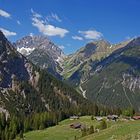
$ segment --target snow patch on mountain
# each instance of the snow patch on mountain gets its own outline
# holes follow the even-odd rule
[[[17,48],[17,51],[26,56],[30,55],[34,50],[36,48],[30,48],[26,47],[28,48],[22,47],[21,48]]]

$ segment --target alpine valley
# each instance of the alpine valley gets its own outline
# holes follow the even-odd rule
[[[64,82],[73,87],[85,98],[93,102],[107,106],[112,106],[116,108],[125,108],[130,107],[134,108],[138,111],[140,111],[140,59],[140,37],[135,38],[116,44],[111,44],[107,41],[102,39],[97,41],[91,42],[87,44],[83,47],[74,53],[69,55],[65,55],[63,51],[56,45],[50,41],[47,37],[41,36],[27,36],[14,43],[14,45],[18,51],[28,58],[31,62],[39,66],[43,69],[47,69],[48,72],[57,78],[59,78]]]

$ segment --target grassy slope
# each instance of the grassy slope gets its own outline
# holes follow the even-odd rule
[[[140,140],[140,121],[130,121],[128,122],[119,122],[115,125],[114,125],[109,128],[102,131],[98,133],[87,136],[80,139],[81,140],[136,140],[136,137],[139,137]]]
[[[96,121],[92,121],[90,117],[86,116],[85,117],[81,117],[79,120],[75,120],[73,121],[68,119],[61,122],[60,123],[59,125],[52,127],[49,128],[44,130],[38,131],[33,131],[25,134],[25,136],[26,140],[74,140],[74,136],[81,137],[81,131],[79,130],[73,129],[69,127],[69,125],[75,122],[79,122],[85,124],[89,126],[91,125],[95,125],[94,126],[98,124],[98,122]]]
[[[68,119],[61,122],[60,123],[58,126],[51,127],[47,129],[38,131],[34,131],[26,133],[25,135],[25,139],[28,140],[74,140],[74,138],[75,136],[81,140],[114,140],[112,139],[121,140],[125,140],[126,137],[129,137],[129,135],[133,135],[134,136],[139,133],[140,133],[140,121],[119,122],[115,123],[116,122],[110,122],[112,123],[108,124],[112,126],[108,128],[97,133],[81,138],[81,134],[80,130],[78,130],[72,129],[68,126],[74,122],[80,122],[85,124],[88,126],[92,126],[90,125],[96,126],[100,123],[99,122],[90,120],[90,117],[86,116],[85,117],[81,117],[80,120],[72,121]]]

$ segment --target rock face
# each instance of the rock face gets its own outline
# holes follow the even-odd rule
[[[140,59],[140,38],[136,38],[132,40],[126,45],[126,46],[115,51],[110,55],[101,61],[97,63],[95,68],[95,72],[91,79],[88,80],[82,84],[83,91],[84,90],[86,90],[86,97],[93,100],[103,104],[105,104],[109,106],[124,107],[133,107],[139,111],[140,111]]]
[[[34,65],[14,48],[14,47],[5,37],[1,31],[0,32],[0,112],[5,112],[8,114],[15,113],[13,114],[24,115],[29,114],[33,112],[54,111],[53,110],[57,111],[62,110],[70,110],[71,108],[75,108],[80,107],[82,103],[87,104],[89,103],[80,95],[73,89],[67,86],[47,73],[46,70],[43,70],[38,67]],[[55,55],[54,58],[56,57]]]
[[[14,45],[20,53],[21,53],[34,63],[36,65],[40,66],[42,68],[46,69],[52,74],[58,78],[60,78],[61,77],[59,73],[61,73],[62,69],[61,67],[61,63],[65,57],[64,53],[63,52],[58,46],[53,43],[45,36],[27,36],[17,41]]]
[[[1,62],[0,67],[0,75],[1,79],[0,83],[0,87],[2,87],[6,88],[11,87],[12,79],[12,75],[14,75],[20,79],[18,80],[27,80],[29,79],[29,75],[27,71],[27,68],[25,66],[26,63],[28,63],[28,60],[24,58],[25,57],[18,53],[17,53],[16,49],[12,47],[12,45],[3,35],[1,31],[0,34],[0,64]]]

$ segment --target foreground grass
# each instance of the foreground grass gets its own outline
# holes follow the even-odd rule
[[[118,122],[114,125],[113,125],[109,128],[99,132],[100,133],[96,133],[82,138],[79,140],[140,140],[140,121],[131,121],[127,122]]]
[[[138,137],[139,137],[140,129],[140,121],[132,121],[124,122],[120,121],[116,122],[109,122],[108,126],[109,126],[108,128],[97,133],[92,134],[84,137],[81,137],[81,131],[78,129],[73,129],[69,127],[69,125],[75,122],[79,122],[88,126],[92,126],[91,125],[95,126],[99,125],[99,122],[94,120],[93,119],[92,121],[90,116],[85,116],[83,117],[82,117],[78,120],[76,120],[72,121],[68,119],[63,121],[59,123],[59,125],[42,130],[29,132],[24,135],[25,136],[25,140],[75,140],[75,135],[78,140],[136,140],[134,139],[139,140]]]
[[[81,136],[81,131],[78,129],[74,129],[70,128],[70,124],[77,122],[79,122],[83,124],[86,124],[88,126],[94,125],[94,126],[100,123],[98,122],[93,120],[92,121],[90,116],[86,116],[82,117],[78,120],[70,120],[68,119],[63,121],[59,123],[59,125],[45,129],[45,130],[34,131],[26,133],[25,135],[25,139],[28,140],[74,140],[75,136],[78,138],[82,137]]]

